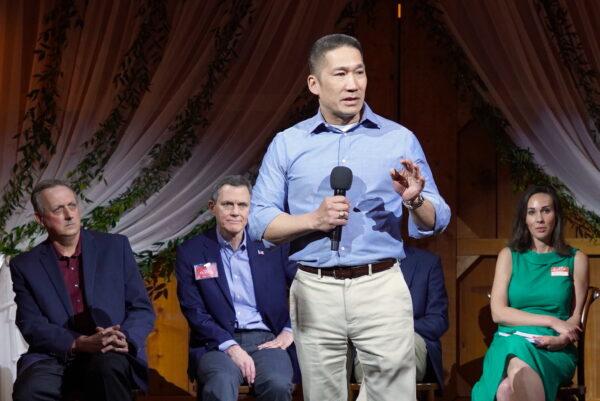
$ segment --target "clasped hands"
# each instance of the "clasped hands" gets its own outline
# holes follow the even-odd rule
[[[552,351],[559,350],[565,347],[569,344],[577,340],[581,331],[579,324],[571,319],[565,321],[558,319],[554,319],[551,328],[558,332],[559,336],[538,336],[534,337],[534,344],[538,347],[547,349]]]
[[[234,344],[225,350],[225,353],[230,356],[232,360],[240,370],[247,383],[251,385],[254,383],[256,375],[256,371],[253,359],[242,347],[237,344]],[[293,342],[293,335],[290,331],[284,330],[273,340],[258,345],[258,350],[280,348],[284,350],[288,348]]]
[[[346,196],[336,195],[337,196],[325,197],[318,208],[313,212],[314,220],[313,229],[326,232],[330,231],[336,227],[346,225],[348,220],[350,208],[350,204]],[[390,176],[392,180],[393,189],[400,195],[404,201],[412,201],[422,192],[425,183],[425,179],[421,174],[419,166],[410,160],[403,158],[400,162],[404,168],[400,172],[394,168],[390,170]]]
[[[126,335],[120,330],[120,325],[115,325],[107,328],[96,327],[96,332],[94,334],[87,336],[83,335],[79,337],[73,342],[72,349],[74,352],[81,353],[106,353],[112,351],[122,353],[128,353],[129,351]]]

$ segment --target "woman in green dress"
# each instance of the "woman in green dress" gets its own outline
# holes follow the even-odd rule
[[[582,310],[588,285],[588,259],[586,255],[566,244],[563,237],[563,217],[559,201],[554,188],[537,186],[528,188],[519,202],[511,240],[508,247],[501,250],[498,256],[491,294],[491,306],[492,318],[498,325],[498,329],[484,359],[482,376],[472,390],[472,401],[511,401],[516,400],[539,401],[554,401],[560,385],[572,379],[576,365],[576,352],[573,343],[578,337]]]

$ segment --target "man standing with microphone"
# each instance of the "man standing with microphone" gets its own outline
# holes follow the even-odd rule
[[[439,193],[419,142],[409,130],[374,113],[364,102],[367,80],[361,45],[354,37],[333,33],[314,42],[309,58],[310,74],[307,79],[309,90],[319,98],[319,113],[278,134],[270,145],[262,164],[253,195],[250,219],[250,236],[273,243],[291,242],[289,258],[298,262],[298,272],[292,285],[290,297],[291,317],[303,381],[304,396],[306,401],[339,401],[347,398],[346,373],[347,342],[351,341],[357,349],[357,356],[364,369],[364,384],[369,399],[383,401],[412,400],[416,399],[413,322],[411,297],[399,267],[404,255],[401,228],[403,205],[409,210],[409,235],[416,238],[432,235],[445,230],[450,218],[450,209]],[[352,170],[346,195],[332,195],[332,184],[337,181],[336,165]],[[338,247],[332,249],[332,233],[336,227],[343,227]]]

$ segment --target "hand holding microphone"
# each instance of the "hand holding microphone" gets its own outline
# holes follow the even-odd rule
[[[342,166],[335,166],[330,175],[330,183],[331,187],[334,191],[334,197],[339,196],[343,196],[345,201],[346,190],[349,190],[352,184],[353,176],[352,172],[349,168]],[[333,230],[331,234],[331,251],[338,251],[342,232],[342,226],[347,223],[349,205],[346,200],[345,207],[346,210],[338,210],[338,220],[344,220],[342,225],[337,225]]]
[[[330,236],[332,239],[332,250],[337,251],[341,237],[341,227],[347,224],[349,214],[350,206],[345,196],[346,192],[351,186],[353,177],[352,172],[349,168],[342,166],[337,166],[332,171],[330,175],[330,183],[334,192],[334,196],[324,198],[319,207],[313,214],[314,218],[313,222],[312,229],[327,232],[331,232]]]

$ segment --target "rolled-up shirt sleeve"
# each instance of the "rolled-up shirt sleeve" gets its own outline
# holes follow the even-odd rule
[[[412,214],[409,214],[408,225],[409,236],[413,238],[421,238],[431,236],[443,232],[449,223],[451,215],[450,208],[440,194],[433,178],[432,172],[428,164],[423,151],[417,139],[411,133],[411,140],[409,145],[410,153],[406,156],[420,167],[421,173],[425,179],[425,186],[422,192],[422,196],[432,204],[435,210],[435,224],[432,230],[424,230],[418,227],[414,221]]]
[[[249,229],[250,237],[254,240],[262,240],[266,229],[271,222],[281,213],[287,212],[287,189],[286,170],[287,170],[285,145],[283,136],[280,132],[273,140],[268,149],[263,160],[256,183],[253,189],[251,203],[251,209],[249,219]],[[266,246],[272,245],[264,240]]]

